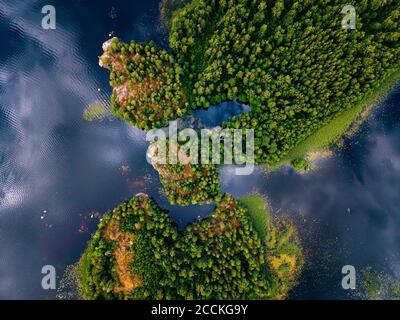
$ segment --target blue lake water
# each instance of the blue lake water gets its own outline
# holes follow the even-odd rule
[[[82,119],[83,108],[95,100],[106,101],[111,91],[108,82],[108,72],[97,65],[102,45],[112,31],[124,40],[152,40],[167,49],[167,37],[158,24],[158,1],[51,1],[57,11],[57,30],[41,29],[41,9],[47,1],[0,1],[0,34],[2,41],[0,53],[0,299],[49,299],[55,297],[55,292],[41,289],[41,267],[47,264],[54,265],[60,278],[66,266],[77,261],[98,222],[96,212],[104,212],[138,192],[146,192],[157,199],[181,227],[199,217],[206,217],[213,206],[193,206],[189,208],[170,206],[160,192],[161,187],[157,174],[147,162],[145,156],[147,145],[144,132],[117,120],[109,121],[87,122]],[[274,214],[290,216],[298,225],[306,252],[306,266],[300,286],[292,293],[292,298],[346,298],[350,295],[340,287],[342,265],[352,264],[358,269],[369,266],[400,276],[400,89],[396,88],[379,106],[356,135],[346,141],[343,148],[336,150],[333,157],[319,162],[319,169],[304,176],[286,168],[266,175],[260,167],[251,176],[235,176],[229,167],[220,169],[223,190],[238,197],[256,190],[267,197]],[[205,126],[212,126],[247,109],[237,105],[224,104],[218,109],[195,111]]]

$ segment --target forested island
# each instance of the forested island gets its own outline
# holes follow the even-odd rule
[[[216,208],[209,218],[194,223],[179,231],[166,211],[162,210],[153,199],[144,194],[140,194],[104,215],[97,231],[94,235],[79,263],[80,294],[86,299],[283,299],[296,283],[303,264],[302,252],[295,229],[289,221],[274,221],[266,209],[263,198],[254,195],[238,201],[226,193],[216,204]],[[260,216],[266,217],[263,222],[256,218]]]
[[[193,110],[234,100],[250,106],[251,110],[224,123],[222,127],[232,129],[253,129],[255,133],[255,162],[274,168],[288,161],[299,170],[307,168],[306,153],[329,145],[339,138],[373,101],[386,92],[399,77],[400,61],[400,11],[397,1],[361,0],[357,1],[323,0],[294,1],[290,0],[165,0],[161,11],[163,23],[169,31],[170,53],[152,43],[125,43],[115,37],[103,44],[104,53],[100,58],[100,65],[110,70],[110,83],[113,88],[111,107],[114,114],[136,127],[148,130],[168,125],[169,121],[188,115]],[[105,215],[79,263],[79,279],[81,295],[86,299],[283,299],[296,283],[303,264],[303,255],[295,227],[289,221],[272,219],[263,198],[254,195],[238,200],[221,192],[216,165],[186,164],[152,164],[159,174],[169,201],[180,205],[214,203],[216,207],[208,218],[191,224],[182,231],[178,230],[166,211],[162,210],[150,196],[140,194]],[[356,29],[342,28],[342,8],[350,3],[355,7],[357,15]]]

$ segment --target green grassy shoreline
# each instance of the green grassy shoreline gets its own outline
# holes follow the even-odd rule
[[[271,219],[271,215],[267,207],[265,199],[261,196],[257,194],[250,194],[252,195],[247,195],[241,198],[240,201],[246,208],[251,219],[253,226],[259,235],[262,240],[265,237],[266,229]]]
[[[275,166],[267,168],[270,170],[276,169],[286,164],[290,164],[297,159],[305,159],[310,152],[324,150],[339,142],[344,136],[350,136],[356,132],[360,125],[364,122],[371,112],[387,95],[396,85],[400,80],[400,71],[396,71],[388,75],[386,80],[382,82],[382,84],[370,93],[354,108],[348,108],[337,117],[310,136],[290,151],[288,155]]]

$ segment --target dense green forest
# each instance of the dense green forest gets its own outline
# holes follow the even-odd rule
[[[170,217],[147,195],[141,194],[105,214],[79,263],[79,290],[85,299],[283,299],[295,283],[295,278],[301,270],[302,262],[301,249],[297,239],[293,238],[293,232],[287,229],[277,228],[270,224],[266,225],[265,235],[261,236],[256,232],[251,221],[252,213],[246,207],[226,193],[216,204],[216,208],[209,218],[194,223],[186,227],[182,232],[177,230]]]
[[[149,129],[168,125],[168,121],[188,114],[189,108],[182,84],[181,79],[182,70],[175,62],[173,58],[164,50],[158,48],[152,43],[137,44],[133,41],[129,44],[121,42],[118,38],[112,38],[103,45],[104,52],[100,59],[99,65],[110,70],[110,84],[113,88],[113,93],[111,97],[111,107],[114,114],[139,128]]]
[[[399,71],[400,61],[400,11],[397,0],[328,0],[324,1],[314,0],[297,1],[293,0],[193,0],[187,6],[174,10],[188,1],[166,1],[170,11],[167,20],[172,18],[170,33],[170,45],[175,60],[165,52],[149,44],[123,44],[114,39],[110,55],[122,54],[117,63],[111,63],[111,83],[114,88],[113,102],[117,114],[137,126],[144,128],[155,127],[166,124],[167,120],[187,113],[192,108],[206,107],[234,99],[251,106],[251,112],[235,117],[225,124],[226,127],[255,129],[256,141],[256,162],[273,165],[283,158],[298,144],[346,110],[365,102],[365,98],[375,91],[393,74]],[[150,94],[145,92],[129,98],[129,102],[123,103],[117,101],[118,94],[129,79],[128,90],[131,83],[135,87],[137,83],[153,83],[157,89]],[[344,14],[340,12],[345,5],[354,5],[356,12],[356,30],[342,29]]]
[[[155,165],[154,167],[159,174],[162,185],[163,185],[165,194],[171,204],[185,205],[210,203],[217,199],[221,196],[221,190],[218,172],[216,165],[188,164],[167,164],[163,165]]]
[[[273,164],[287,154],[290,149],[345,110],[359,104],[369,92],[375,90],[391,73],[399,71],[400,59],[400,12],[398,1],[362,0],[358,1],[330,0],[325,1],[315,0],[296,1],[288,0],[195,0],[174,15],[170,36],[170,45],[184,72],[186,93],[192,106],[209,106],[228,100],[236,99],[251,106],[251,112],[237,117],[226,123],[227,127],[256,129],[256,162]],[[342,29],[341,24],[344,17],[340,10],[346,5],[354,5],[357,15],[356,30]]]
[[[170,218],[166,212],[160,209],[156,203],[146,195],[142,194],[135,197],[129,201],[120,205],[111,212],[107,212],[103,217],[97,230],[80,260],[79,270],[80,276],[80,291],[85,299],[127,299],[164,298],[164,293],[160,291],[159,286],[164,274],[164,264],[173,258],[173,243],[177,238],[177,232]]]
[[[163,147],[159,141],[152,143],[154,153],[151,157],[151,161],[153,166],[160,176],[160,180],[164,188],[164,192],[171,204],[185,205],[211,203],[217,200],[221,197],[221,190],[217,166],[212,164],[194,164],[190,162],[190,154],[181,149],[181,144],[170,139],[167,139]],[[177,162],[175,165],[169,161],[164,161],[164,163],[159,163],[158,152],[159,148],[164,148],[166,156],[170,158],[170,152],[175,154]],[[201,153],[200,148],[197,153]]]

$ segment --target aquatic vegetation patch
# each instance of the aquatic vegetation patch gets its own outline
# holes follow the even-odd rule
[[[304,265],[304,259],[299,237],[295,225],[290,221],[286,219],[280,219],[276,218],[270,220],[266,227],[265,243],[267,254],[267,261],[270,272],[275,275],[279,290],[275,293],[279,299],[286,296],[293,287],[297,285],[299,277]]]
[[[399,279],[384,272],[378,272],[369,266],[361,270],[361,274],[358,280],[357,290],[354,296],[357,298],[360,298],[370,300],[400,300],[400,281]]]
[[[86,107],[83,112],[83,119],[87,121],[101,120],[112,115],[112,114],[109,107],[104,103],[99,101],[95,101]]]

